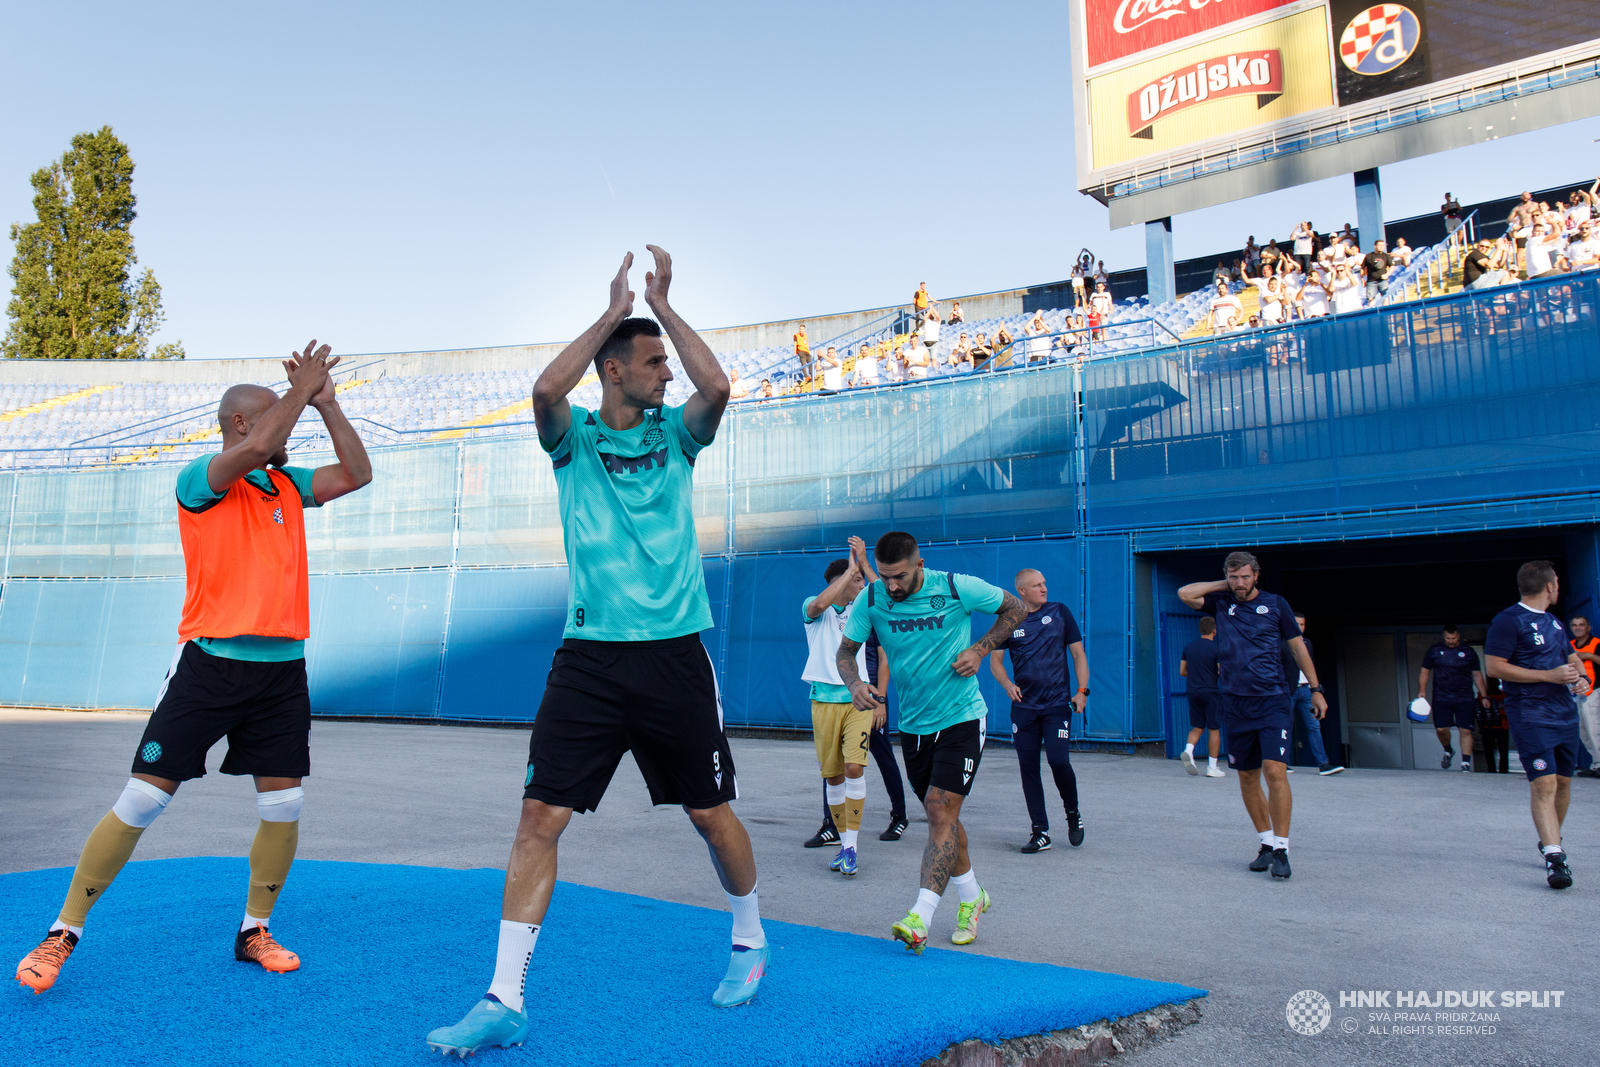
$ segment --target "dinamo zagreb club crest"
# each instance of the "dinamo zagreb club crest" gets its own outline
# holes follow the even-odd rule
[[[1351,20],[1342,33],[1339,45],[1340,58],[1346,67],[1358,74],[1369,76],[1382,75],[1398,68],[1412,56],[1421,40],[1421,24],[1416,14],[1407,7],[1392,3],[1381,3],[1368,8]]]

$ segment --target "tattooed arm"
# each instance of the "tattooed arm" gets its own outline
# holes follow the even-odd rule
[[[1027,608],[1013,593],[1005,592],[994,624],[986,634],[957,657],[952,667],[963,678],[975,675],[984,658],[1011,634],[1027,615]]]
[[[856,708],[866,711],[875,711],[879,708],[872,687],[860,677],[856,664],[856,656],[862,644],[847,637],[842,638],[836,657],[836,665],[840,678],[849,690]]]

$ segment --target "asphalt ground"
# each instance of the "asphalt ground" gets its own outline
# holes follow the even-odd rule
[[[1028,825],[1012,750],[991,748],[964,811],[975,869],[995,903],[970,949],[951,947],[956,896],[948,894],[933,923],[934,944],[1007,957],[1179,982],[1211,990],[1202,1021],[1172,1041],[1117,1061],[1140,1065],[1331,1064],[1572,1064],[1594,1062],[1600,973],[1583,931],[1597,924],[1600,780],[1575,779],[1566,836],[1576,884],[1562,893],[1546,888],[1521,775],[1354,770],[1326,779],[1303,770],[1293,776],[1292,879],[1280,882],[1244,869],[1257,847],[1233,779],[1190,778],[1174,761],[1084,753],[1075,756],[1088,839],[1079,849],[1067,846],[1064,819],[1052,813],[1053,850],[1022,856]],[[300,841],[301,857],[465,868],[503,867],[517,819],[527,740],[526,730],[318,722]],[[810,742],[733,739],[741,796],[735,807],[754,838],[765,916],[884,938],[915,898],[924,825],[919,814],[902,842],[878,842],[889,809],[873,768],[857,877],[847,880],[827,870],[832,851],[801,848],[820,820],[820,785]],[[0,872],[68,866],[125,781],[144,715],[10,710],[0,720]],[[679,809],[652,807],[635,768],[626,758],[598,812],[575,817],[562,843],[561,877],[567,881],[726,910],[703,848]],[[134,859],[246,854],[257,821],[249,781],[216,774],[224,750],[217,746],[206,778],[188,783],[143,839]],[[1396,993],[1476,991],[1494,990],[1493,1008],[1396,1008]],[[1285,1005],[1304,989],[1329,998],[1332,1024],[1312,1036],[1291,1030]],[[0,943],[19,959],[55,916],[40,915],[37,929],[0,931]],[[1386,991],[1388,1008],[1341,1005],[1342,994]],[[464,995],[488,985],[493,960],[462,976]],[[464,918],[491,925],[498,915]]]

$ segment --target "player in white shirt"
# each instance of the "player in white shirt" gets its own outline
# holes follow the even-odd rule
[[[1242,304],[1237,297],[1230,293],[1227,285],[1219,282],[1216,287],[1216,297],[1211,301],[1209,313],[1212,333],[1216,334],[1227,332],[1236,328],[1243,316]]]

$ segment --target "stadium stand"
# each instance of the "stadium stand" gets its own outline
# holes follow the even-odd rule
[[[1151,304],[1145,296],[1124,296],[1099,325],[1074,323],[1072,307],[1043,307],[944,325],[931,353],[927,374],[911,377],[888,368],[888,354],[912,338],[915,324],[906,309],[894,309],[837,336],[814,339],[813,352],[837,348],[847,383],[862,345],[874,349],[884,363],[878,388],[976,373],[1013,371],[1064,360],[1082,362],[1214,337],[1209,309],[1215,293],[1208,285],[1166,304]],[[151,381],[95,384],[86,373],[82,382],[0,382],[0,469],[108,465],[185,459],[215,446],[214,410],[223,388],[220,384]],[[528,432],[531,428],[530,394],[537,366],[438,374],[392,374],[381,357],[356,357],[338,370],[342,406],[370,442],[379,445],[465,437],[489,437]],[[1381,305],[1433,298],[1460,291],[1467,245],[1480,231],[1475,213],[1469,213],[1461,227],[1429,246],[1416,249],[1408,266],[1397,266]],[[771,382],[773,398],[825,392],[821,375],[807,380],[790,348],[768,346],[723,352],[718,358],[751,389],[743,404],[763,401],[762,380]],[[986,361],[951,366],[950,357],[960,335],[995,337],[1002,329],[1015,340]],[[1228,287],[1242,305],[1241,324],[1248,323],[1261,306],[1255,285],[1234,279]],[[694,388],[675,358],[666,402],[682,403]],[[310,411],[290,446],[304,448],[324,438],[318,418]],[[598,379],[590,375],[573,394],[574,403],[596,407],[601,396]],[[1046,289],[1059,303],[1072,301],[1064,285]],[[1029,337],[1026,327],[1038,315],[1046,331]],[[1482,230],[1504,229],[1504,224],[1491,223]]]

